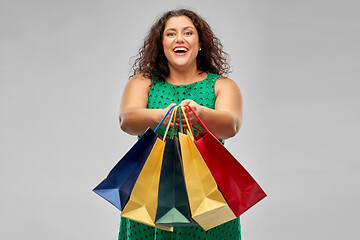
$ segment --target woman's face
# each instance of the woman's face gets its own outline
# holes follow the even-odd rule
[[[190,18],[183,16],[177,17],[172,17],[167,21],[164,29],[163,38],[162,44],[163,44],[164,53],[167,59],[170,68],[182,68],[193,67],[194,63],[196,67],[196,59],[200,46],[198,32]]]

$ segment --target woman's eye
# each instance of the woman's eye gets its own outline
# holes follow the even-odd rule
[[[192,32],[186,32],[185,35],[190,36],[188,35],[192,35]]]
[[[166,36],[175,36],[175,33],[167,33]]]

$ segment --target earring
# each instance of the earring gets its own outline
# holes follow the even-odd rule
[[[199,50],[200,52],[201,50],[201,46]]]

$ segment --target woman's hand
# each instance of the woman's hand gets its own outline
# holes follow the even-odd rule
[[[171,104],[166,107],[167,108],[161,109],[163,114],[161,115],[165,116],[165,115],[169,110],[172,107],[176,105],[175,103],[171,103]],[[169,119],[171,115],[171,111],[166,117],[162,123],[161,125],[163,126],[167,126]],[[173,124],[174,123],[171,123],[171,128]]]
[[[189,99],[185,100],[183,100],[180,104],[180,106],[186,106],[186,105],[190,106],[197,115],[198,116],[200,117],[202,110],[203,106],[202,106],[198,104],[194,101]],[[189,109],[190,120],[192,124],[194,124],[198,123],[198,120],[194,113]],[[186,121],[183,117],[182,120],[182,124],[186,124]]]

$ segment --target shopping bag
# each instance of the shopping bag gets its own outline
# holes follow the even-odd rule
[[[121,211],[128,200],[132,189],[143,166],[151,150],[156,139],[156,133],[152,129],[148,128],[144,134],[116,165],[114,167],[110,172],[106,178],[97,186],[92,190],[96,193],[112,204]]]
[[[170,125],[170,120],[172,119],[174,111],[172,111],[172,114],[169,120],[166,131],[164,135],[163,139],[157,138],[149,155],[140,173],[131,193],[130,197],[121,214],[121,216],[135,221],[155,227],[170,231],[172,230],[172,227],[168,227],[163,225],[155,224],[155,220],[158,203],[158,199],[159,183],[163,157],[165,146],[165,138]]]
[[[185,119],[188,125],[188,134],[179,133],[179,138],[182,157],[182,163],[186,186],[192,217],[200,226],[206,230],[210,229],[233,219],[236,217],[228,205],[218,188],[216,183],[209,170],[200,153],[197,149],[193,140],[193,136],[189,124],[187,117]],[[185,111],[183,107],[181,111]]]
[[[110,172],[106,178],[97,186],[92,190],[96,193],[103,198],[108,201],[121,211],[128,200],[133,187],[144,164],[155,142],[157,136],[155,132],[162,123],[166,117],[172,111],[173,106],[166,114],[155,130],[148,128],[142,136],[134,145],[125,155],[114,167]]]
[[[190,106],[186,106],[187,111],[190,109],[198,119],[198,123],[202,129],[195,138],[195,143],[197,148],[201,154],[216,181],[219,188],[235,215],[239,216],[254,205],[264,198],[266,194],[263,190],[250,174],[246,170],[207,128]]]
[[[165,147],[162,162],[161,174],[160,176],[158,198],[158,204],[155,223],[167,226],[183,226],[196,225],[192,223],[189,205],[187,193],[185,185],[184,177],[181,165],[181,159],[179,147],[179,142],[177,137],[174,137],[175,129],[175,123],[172,131],[171,138],[166,138],[165,143]],[[175,107],[174,112],[175,117],[172,120],[173,124],[177,118],[177,107]]]

